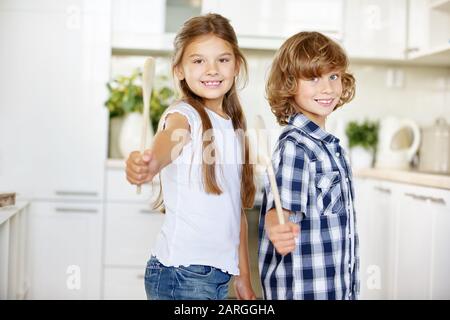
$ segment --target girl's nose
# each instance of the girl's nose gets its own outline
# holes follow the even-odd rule
[[[217,68],[215,63],[208,63],[207,68],[207,75],[214,75],[218,74]]]

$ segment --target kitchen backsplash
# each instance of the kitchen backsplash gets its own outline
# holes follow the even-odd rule
[[[336,129],[338,121],[346,122],[350,120],[379,119],[390,115],[414,120],[421,126],[430,126],[437,117],[443,117],[450,123],[450,68],[387,64],[356,61],[351,61],[350,71],[355,75],[357,83],[356,95],[353,101],[331,115],[327,123],[327,129],[332,132]],[[265,82],[270,64],[273,58],[274,52],[270,51],[260,51],[244,50],[248,61],[249,73],[249,81],[241,93],[241,97],[248,121],[249,127],[253,127],[255,116],[261,113],[268,127],[278,127],[275,119],[271,113],[265,98]],[[134,68],[143,66],[144,56],[113,56],[112,63],[112,76],[131,73]],[[170,56],[157,57],[157,74],[170,74]]]

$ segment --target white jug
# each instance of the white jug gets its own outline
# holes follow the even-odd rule
[[[393,117],[388,117],[381,120],[379,129],[377,154],[375,168],[396,169],[404,170],[409,169],[411,161],[418,150],[421,136],[419,127],[414,121],[407,119],[400,119]],[[405,135],[401,135],[405,129],[411,129],[412,137]],[[400,140],[403,136],[403,141]]]

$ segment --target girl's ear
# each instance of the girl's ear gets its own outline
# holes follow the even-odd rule
[[[175,69],[175,74],[178,80],[180,81],[184,80],[185,77],[184,74],[183,70],[178,66]]]

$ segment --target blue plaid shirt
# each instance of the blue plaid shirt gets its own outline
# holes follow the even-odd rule
[[[359,294],[359,262],[358,235],[355,227],[354,194],[351,170],[343,148],[339,144],[339,139],[327,133],[301,113],[290,117],[289,122],[280,135],[272,158],[272,162],[283,208],[292,212],[289,220],[300,225],[300,233],[293,252],[284,256],[279,255],[264,230],[264,220],[266,212],[275,207],[268,178],[266,177],[259,224],[259,266],[263,290],[265,299],[356,299]]]

